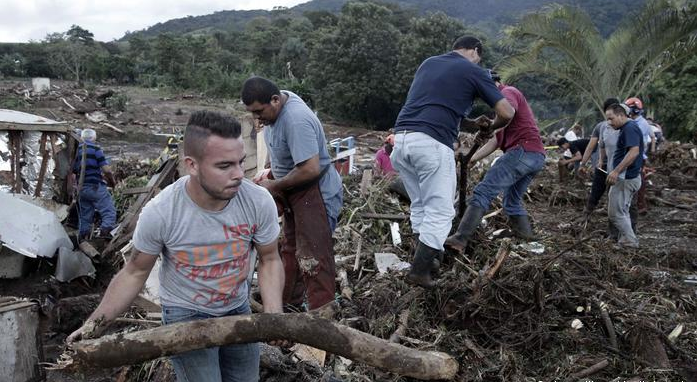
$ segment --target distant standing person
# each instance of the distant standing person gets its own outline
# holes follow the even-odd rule
[[[380,177],[393,176],[397,175],[397,174],[391,162],[390,155],[392,153],[394,145],[394,134],[389,134],[385,139],[381,148],[377,152],[375,158],[375,163],[374,167],[376,176]]]
[[[630,110],[630,117],[636,122],[640,129],[642,134],[644,143],[643,160],[644,160],[641,171],[641,176],[642,184],[637,194],[637,202],[638,212],[641,214],[645,214],[648,210],[648,204],[646,200],[646,195],[648,183],[647,181],[645,164],[649,158],[647,154],[656,152],[656,137],[652,128],[648,121],[643,116],[644,109],[643,107],[643,103],[638,97],[631,97],[626,100],[624,104],[628,106]]]
[[[608,198],[608,217],[619,231],[618,244],[630,247],[638,247],[639,243],[631,224],[629,211],[632,199],[641,186],[641,179],[640,174],[643,163],[643,152],[644,148],[643,135],[635,121],[629,119],[629,108],[623,104],[617,104],[612,106],[605,112],[609,125],[620,132],[617,142],[617,146],[612,158],[613,168],[607,176],[607,183],[611,186]]]
[[[600,159],[596,166],[592,166],[593,170],[593,179],[590,193],[585,207],[584,214],[589,215],[595,210],[606,190],[606,177],[608,169],[608,162],[611,162],[614,152],[619,131],[612,128],[605,119],[594,126],[591,137],[580,164],[580,171],[586,173],[586,165],[592,156],[592,152],[598,148],[599,157]],[[604,101],[603,108],[603,112],[607,111],[610,106],[621,103],[617,98],[609,98]]]
[[[330,159],[323,127],[316,115],[299,96],[289,91],[281,91],[275,83],[260,77],[251,77],[244,82],[242,90],[242,100],[255,119],[265,126],[264,133],[270,159],[272,179],[261,179],[258,184],[269,190],[284,208],[283,219],[283,239],[281,253],[285,269],[284,302],[288,310],[301,310],[306,298],[308,309],[317,309],[333,301],[335,296],[335,270],[332,233],[336,227],[343,200],[342,181]]]
[[[487,71],[477,65],[480,61],[483,49],[481,41],[474,37],[464,36],[456,39],[451,52],[428,58],[417,69],[405,103],[398,116],[395,126],[395,146],[391,155],[392,163],[402,179],[411,200],[410,218],[413,231],[419,237],[411,268],[407,278],[408,282],[429,288],[435,286],[431,273],[433,262],[444,249],[443,244],[451,228],[455,212],[453,204],[456,187],[455,157],[453,149],[462,119],[469,115],[475,98],[479,97],[497,112],[494,122],[485,117],[469,122],[473,126],[480,125],[496,129],[504,126],[513,118],[515,111],[497,88]],[[487,141],[489,136],[478,138]]]
[[[77,192],[79,196],[78,208],[79,212],[79,242],[90,237],[95,211],[99,213],[101,221],[99,237],[111,238],[110,231],[115,228],[117,215],[113,199],[106,186],[114,187],[116,183],[111,167],[102,150],[96,143],[96,131],[88,128],[81,131],[82,143],[78,147],[73,169],[76,178]],[[83,156],[85,160],[83,165]]]

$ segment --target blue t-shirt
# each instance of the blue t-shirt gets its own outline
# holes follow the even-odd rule
[[[461,119],[469,114],[472,108],[475,97],[479,97],[492,108],[503,96],[493,81],[485,70],[455,52],[445,54],[428,58],[420,66],[415,74],[405,103],[400,112],[395,125],[395,131],[410,130],[422,132],[451,148],[457,137]]]
[[[613,158],[613,168],[615,168],[622,162],[629,150],[633,147],[639,147],[639,153],[633,162],[619,175],[620,179],[631,179],[635,178],[639,175],[643,162],[644,145],[643,142],[643,135],[639,127],[635,121],[629,120],[620,129],[620,133],[618,138],[617,145]]]
[[[330,166],[319,182],[320,189],[329,217],[337,218],[343,202],[343,192],[341,179],[337,171],[331,164],[331,160],[328,153],[326,139],[321,123],[315,114],[304,102],[300,97],[290,91],[282,91],[288,98],[277,118],[273,124],[264,129],[265,138],[271,161],[271,168],[274,178],[279,179],[285,176],[297,165],[319,154],[320,169]]]
[[[109,164],[104,155],[100,147],[92,142],[87,141],[78,146],[76,160],[74,161],[73,172],[79,177],[81,169],[82,155],[82,149],[86,146],[86,161],[84,180],[84,184],[98,184],[103,183],[101,167]]]

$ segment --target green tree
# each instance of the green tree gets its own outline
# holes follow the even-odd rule
[[[451,50],[453,42],[459,37],[465,34],[466,29],[462,22],[448,16],[440,11],[422,18],[412,18],[408,33],[403,36],[400,45],[399,61],[396,67],[396,82],[399,92],[400,104],[404,101],[415,72],[419,65],[428,57],[445,53]]]
[[[697,5],[693,2],[681,5],[665,0],[647,1],[645,6],[636,13],[626,17],[609,37],[603,38],[587,13],[577,8],[560,6],[553,6],[546,11],[528,15],[507,32],[511,41],[523,43],[524,53],[506,60],[499,71],[508,80],[531,74],[538,74],[566,89],[565,96],[577,99],[582,103],[593,106],[602,113],[602,101],[611,96],[623,97],[641,95],[656,76],[697,51]]]
[[[47,50],[49,53],[51,65],[56,73],[60,73],[66,76],[69,76],[79,83],[83,80],[88,62],[93,60],[99,49],[94,43],[93,36],[90,32],[74,24],[66,33],[55,33],[47,35],[44,41],[47,45]]]
[[[23,76],[25,73],[25,68],[26,60],[22,55],[18,53],[8,54],[1,55],[0,60],[0,76],[17,77]]]
[[[673,67],[658,77],[650,86],[648,92],[649,96],[645,103],[650,110],[654,111],[653,116],[662,126],[665,135],[673,139],[689,140],[693,138],[697,128],[697,106],[694,101],[697,84],[697,56],[694,56],[682,65]]]
[[[357,2],[349,2],[343,8],[336,28],[321,36],[312,53],[308,73],[312,87],[318,92],[318,105],[329,113],[338,117],[384,128],[391,126],[400,107],[395,101],[394,69],[398,60],[400,34],[396,27],[386,22],[391,16],[391,11],[385,7],[371,3]]]

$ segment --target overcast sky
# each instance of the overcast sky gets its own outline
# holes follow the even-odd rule
[[[49,33],[67,31],[73,23],[92,32],[97,40],[108,41],[122,37],[126,31],[140,30],[161,22],[176,18],[209,14],[217,11],[232,10],[270,9],[276,6],[291,7],[309,0],[99,0],[0,0],[0,42],[26,42],[30,40],[40,41]]]

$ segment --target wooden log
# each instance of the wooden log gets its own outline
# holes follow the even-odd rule
[[[135,332],[115,334],[92,340],[85,340],[71,344],[70,350],[62,355],[60,364],[62,368],[75,370],[93,367],[108,368],[139,363],[156,358],[204,348],[238,343],[265,342],[273,340],[287,340],[297,343],[301,343],[401,375],[426,380],[448,380],[454,378],[459,368],[458,362],[451,356],[441,352],[417,350],[398,345],[334,322],[305,313],[291,314],[261,314],[225,317],[179,323]]]
[[[48,151],[46,147],[47,141],[47,132],[42,132],[40,140],[40,145],[39,150],[42,158],[40,170],[38,176],[36,188],[34,194],[35,197],[40,197],[48,165],[49,156]]]

